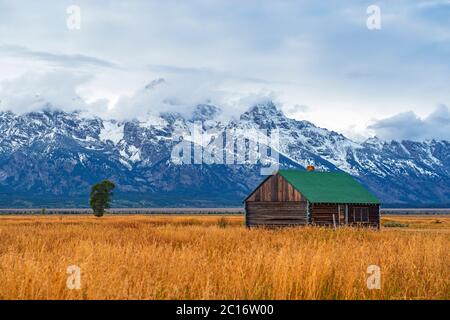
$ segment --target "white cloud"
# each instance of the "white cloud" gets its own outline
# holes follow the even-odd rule
[[[42,74],[36,73],[26,73],[12,80],[5,80],[0,83],[0,110],[5,111],[9,110],[19,114],[45,109],[54,109],[67,111],[82,110],[88,110],[95,106],[99,106],[100,102],[98,101],[92,104],[88,104],[81,98],[77,92],[77,88],[81,85],[91,80],[92,76],[88,74],[79,74],[60,71]]]
[[[440,104],[432,113],[422,119],[412,111],[404,112],[385,119],[378,120],[368,128],[372,129],[379,138],[387,140],[407,140],[420,141],[432,139],[445,140],[450,140],[450,111],[448,107]]]
[[[83,72],[70,72],[59,69],[42,73],[30,72],[13,79],[3,80],[0,84],[0,111],[12,111],[19,114],[46,109],[69,111],[85,111],[92,115],[99,116],[103,118],[121,120],[143,119],[150,115],[158,115],[163,112],[176,112],[190,118],[195,107],[199,104],[212,104],[221,108],[220,120],[228,120],[239,115],[253,105],[264,101],[277,99],[275,93],[270,91],[247,92],[243,94],[239,92],[229,91],[223,88],[224,82],[222,78],[211,77],[201,74],[189,74],[175,75],[167,80],[160,78],[152,80],[127,94],[121,94],[113,101],[103,98],[89,99],[89,91],[85,90],[91,82],[96,80],[93,75]],[[113,73],[113,77],[121,77],[121,73]]]
[[[310,109],[307,105],[299,104],[295,104],[291,106],[288,106],[286,111],[287,111],[288,114],[291,114],[304,113],[310,110]]]
[[[143,119],[150,114],[156,115],[162,112],[178,112],[187,117],[191,115],[195,106],[202,103],[208,103],[221,107],[223,111],[220,116],[220,120],[227,120],[238,116],[252,106],[256,104],[268,101],[275,101],[278,106],[286,111],[288,116],[311,111],[308,106],[299,104],[291,105],[282,102],[274,91],[262,90],[247,93],[223,90],[223,82],[218,79],[214,81],[203,75],[193,74],[177,76],[168,80],[160,78],[149,82],[129,95],[120,95],[116,103],[112,103],[105,99],[99,99],[88,102],[80,93],[82,87],[90,83],[95,78],[87,73],[80,73],[68,72],[59,70],[42,74],[38,73],[27,73],[12,80],[5,80],[0,83],[0,111],[12,110],[17,113],[23,113],[40,110],[45,108],[69,111],[81,110],[93,115],[120,120]],[[420,141],[430,139],[450,140],[450,109],[444,105],[439,105],[435,110],[425,117],[420,117],[414,111],[403,112],[390,117],[374,121],[368,126],[369,130],[380,138],[386,140],[413,140]],[[353,138],[362,141],[367,135],[360,126],[351,125],[343,132]]]
[[[240,110],[241,97],[266,96],[269,91],[275,92],[288,114],[340,132],[351,129],[356,123],[358,132],[373,117],[380,119],[408,107],[417,114],[429,113],[434,105],[441,102],[450,105],[450,59],[448,1],[441,0],[425,1],[419,0],[377,1],[382,10],[382,30],[372,31],[366,29],[366,9],[370,2],[278,1],[193,0],[188,2],[151,0],[126,2],[79,0],[82,24],[80,30],[67,30],[66,23],[68,3],[54,0],[30,3],[0,0],[0,56],[0,80],[11,79],[19,74],[37,72],[41,74],[65,71],[72,73],[86,72],[94,77],[88,81],[72,83],[77,89],[65,89],[68,94],[79,93],[87,102],[108,99],[109,110],[104,107],[105,101],[88,107],[111,117],[130,117],[165,108],[187,110],[197,102],[211,101],[224,106],[227,110]],[[8,92],[9,105],[23,110],[36,108],[31,97],[22,98],[16,93]],[[167,79],[168,88],[161,87],[150,97],[136,89],[159,77]],[[310,106],[307,110],[288,108],[297,104]],[[65,100],[56,93],[51,93],[60,100]],[[165,98],[176,102],[167,105]]]
[[[167,79],[157,79],[137,90],[132,95],[124,95],[119,98],[117,102],[109,111],[109,116],[118,119],[142,118],[149,114],[157,115],[163,112],[176,112],[181,114],[186,117],[190,117],[196,106],[200,104],[211,104],[217,106],[222,109],[220,114],[218,120],[226,121],[232,118],[238,117],[250,107],[258,103],[270,100],[277,101],[277,96],[273,91],[265,90],[258,90],[254,91],[250,90],[243,92],[228,90],[226,82],[223,78],[196,73],[192,73],[173,76]]]
[[[117,68],[118,66],[112,62],[101,59],[95,57],[78,54],[50,53],[52,52],[36,51],[32,50],[26,47],[14,45],[0,45],[0,54],[15,57],[19,57],[27,59],[33,59],[67,67],[72,68],[78,68],[84,66],[104,67],[111,68]]]

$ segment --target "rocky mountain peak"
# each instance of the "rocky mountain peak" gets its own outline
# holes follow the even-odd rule
[[[374,137],[362,143],[354,142],[343,136],[305,121],[299,121],[286,117],[272,101],[254,105],[237,120],[222,124],[213,120],[222,110],[218,107],[208,103],[197,105],[190,121],[177,112],[164,113],[144,123],[129,121],[118,122],[85,117],[80,113],[49,110],[20,115],[0,111],[0,205],[15,206],[43,203],[46,196],[50,202],[58,194],[72,199],[71,206],[76,206],[74,198],[86,199],[91,184],[105,178],[113,179],[118,184],[118,197],[138,199],[122,204],[128,206],[194,205],[193,199],[216,205],[238,205],[247,192],[262,180],[257,164],[247,164],[243,166],[215,165],[174,165],[170,160],[171,152],[178,139],[174,139],[178,133],[184,134],[192,120],[207,121],[209,126],[220,130],[229,126],[244,130],[251,128],[279,128],[280,167],[299,168],[312,164],[321,170],[341,170],[351,174],[375,193],[385,203],[404,205],[414,203],[450,205],[450,143],[445,141],[413,142],[386,142]],[[19,200],[19,196],[25,189],[30,198]],[[64,205],[65,198],[58,196],[58,205]],[[220,195],[214,199],[215,190]]]
[[[278,109],[276,105],[271,101],[266,101],[268,102],[259,103],[253,106],[247,111],[240,116],[240,121],[246,121],[253,122],[257,124],[262,128],[266,128],[268,129],[277,127],[281,124],[286,123],[287,118],[282,111]]]
[[[192,121],[202,121],[213,120],[221,113],[221,109],[219,107],[209,104],[200,104],[196,106],[196,107],[191,118]]]

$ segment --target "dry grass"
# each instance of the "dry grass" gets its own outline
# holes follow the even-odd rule
[[[385,216],[382,220],[382,224],[385,224],[389,222],[393,222],[408,225],[408,230],[423,230],[425,231],[438,230],[450,232],[450,216],[434,215],[411,215],[404,215],[402,216]]]
[[[242,226],[242,218],[237,216],[218,217],[206,216],[107,216],[100,218],[85,216],[2,216],[0,222],[0,299],[376,299],[450,299],[450,217],[390,217],[385,219],[409,224],[408,228],[385,228],[379,231],[345,228],[337,230],[310,227],[273,230],[248,230]],[[380,290],[368,290],[366,284],[368,265],[380,265],[382,274],[382,286]],[[69,265],[81,266],[81,290],[69,290],[66,286],[66,270]]]

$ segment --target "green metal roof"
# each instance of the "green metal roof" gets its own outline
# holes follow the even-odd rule
[[[341,172],[319,172],[315,171],[311,172],[294,170],[280,170],[278,173],[286,179],[291,185],[301,193],[312,203],[351,203],[374,204],[380,204],[379,200],[347,173]]]

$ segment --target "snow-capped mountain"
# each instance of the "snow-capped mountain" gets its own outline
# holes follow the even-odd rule
[[[303,168],[311,163],[319,170],[342,170],[351,174],[377,194],[386,205],[450,205],[450,141],[429,141],[425,142],[397,141],[388,142],[373,138],[361,143],[354,142],[341,134],[318,127],[307,121],[298,121],[287,117],[271,102],[256,104],[237,118],[225,123],[218,120],[221,111],[219,107],[207,104],[198,105],[191,117],[184,117],[177,113],[164,113],[138,121],[125,121],[105,120],[78,112],[42,111],[19,115],[9,112],[0,112],[0,205],[4,207],[31,206],[86,206],[90,185],[102,179],[109,178],[117,183],[116,205],[125,206],[212,206],[239,205],[249,190],[259,183],[263,178],[260,174],[261,165],[248,162],[230,165],[222,164],[174,164],[171,158],[172,149],[181,142],[180,137],[187,138],[195,123],[201,122],[202,129],[211,131],[238,130],[245,132],[278,129],[280,139],[279,148],[281,167]],[[213,143],[210,136],[203,145]]]

